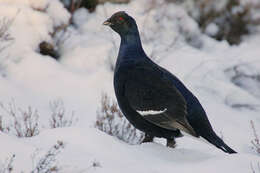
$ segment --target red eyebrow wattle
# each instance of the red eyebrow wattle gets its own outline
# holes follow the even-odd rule
[[[124,20],[124,18],[123,17],[119,17],[119,20]]]

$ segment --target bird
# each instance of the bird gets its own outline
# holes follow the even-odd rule
[[[119,34],[121,41],[114,72],[114,88],[117,101],[122,112],[129,122],[136,128],[144,132],[145,136],[144,142],[152,141],[154,137],[165,138],[167,141],[167,146],[175,148],[175,137],[182,137],[182,132],[186,133],[196,138],[202,137],[215,146],[225,152],[231,154],[237,152],[228,146],[214,131],[208,119],[206,112],[197,98],[177,77],[164,68],[155,63],[148,57],[143,49],[137,25],[135,19],[123,11],[118,11],[105,21],[103,25],[109,26],[112,30]]]

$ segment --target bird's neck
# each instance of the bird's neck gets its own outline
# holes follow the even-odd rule
[[[146,56],[146,55],[142,47],[142,45],[138,31],[137,32],[129,33],[123,36],[121,36],[121,41],[119,53],[119,58],[130,59],[145,58]]]

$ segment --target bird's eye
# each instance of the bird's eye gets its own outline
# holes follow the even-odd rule
[[[124,18],[122,17],[117,18],[120,20],[118,21],[124,21]]]

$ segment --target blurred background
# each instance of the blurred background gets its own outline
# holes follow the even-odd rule
[[[196,21],[201,32],[206,34],[209,36],[218,40],[227,40],[229,44],[238,44],[242,41],[242,37],[249,34],[255,33],[260,22],[259,16],[260,2],[257,0],[222,0],[218,1],[210,0],[167,0],[163,1],[149,0],[146,3],[147,13],[154,8],[161,8],[161,5],[166,4],[174,4],[178,6],[182,6],[185,10],[188,15]],[[76,0],[72,1],[68,0],[62,0],[67,9],[73,14],[77,9],[82,7],[88,9],[89,12],[95,12],[97,6],[103,4],[107,2],[118,4],[128,4],[132,0]]]

